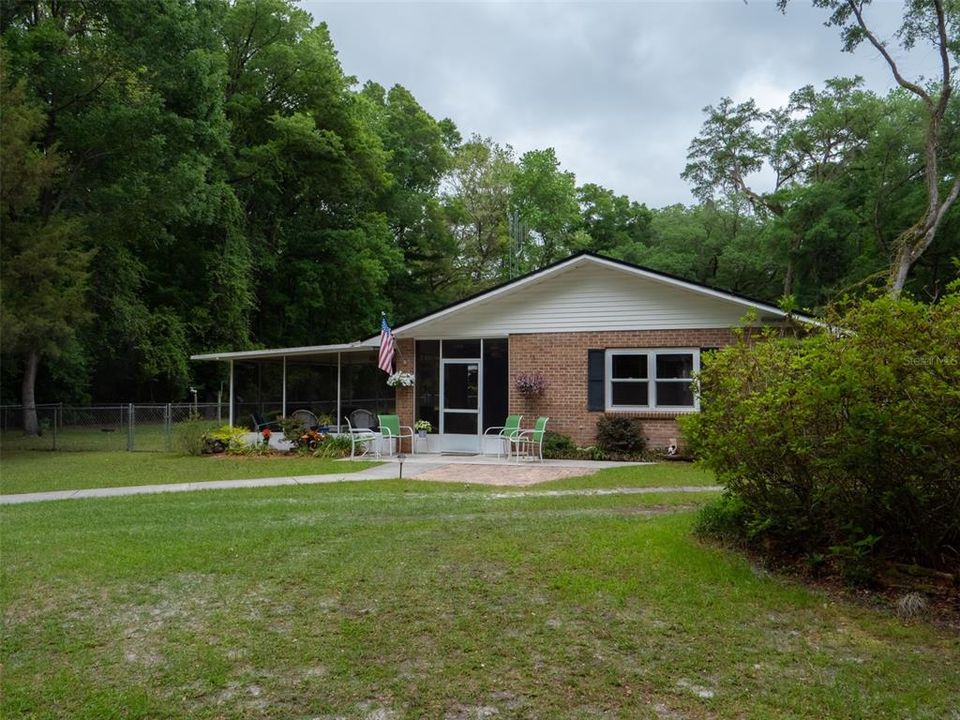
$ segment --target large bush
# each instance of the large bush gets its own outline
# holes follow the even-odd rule
[[[714,470],[738,503],[727,507],[726,528],[739,528],[744,540],[776,557],[803,557],[812,562],[834,561],[854,579],[866,579],[879,560],[890,559],[948,568],[960,567],[960,295],[952,294],[935,305],[885,298],[866,302],[825,327],[798,338],[741,336],[739,343],[706,357],[700,374],[701,412],[682,421],[687,441],[707,466]]]

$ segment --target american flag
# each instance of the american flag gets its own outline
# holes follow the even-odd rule
[[[395,352],[395,340],[384,315],[381,320],[381,326],[380,345],[378,361],[378,367],[389,375],[393,373],[393,360]]]

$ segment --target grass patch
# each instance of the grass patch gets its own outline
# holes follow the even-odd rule
[[[387,481],[60,502],[0,508],[4,528],[2,716],[97,718],[383,717],[390,718],[451,717],[586,717],[947,718],[960,703],[960,638],[926,624],[910,624],[753,571],[741,557],[691,540],[692,513],[671,510],[699,499],[683,494],[552,496],[433,483]]]
[[[713,473],[694,464],[685,462],[663,462],[654,464],[608,468],[589,476],[568,478],[535,485],[537,488],[552,489],[584,489],[594,487],[659,487],[710,486],[717,485],[717,480]]]
[[[219,456],[191,457],[170,453],[102,452],[60,452],[14,451],[5,449],[0,462],[0,492],[7,494],[106,487],[145,485],[286,476],[297,476],[356,472],[376,463],[352,462],[348,463],[310,457],[241,457]]]

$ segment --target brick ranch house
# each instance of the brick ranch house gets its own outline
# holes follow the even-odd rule
[[[677,416],[698,411],[699,401],[689,385],[704,352],[734,342],[733,330],[749,312],[757,325],[781,325],[790,321],[785,312],[770,304],[620,261],[583,252],[393,328],[397,346],[396,369],[415,374],[414,387],[386,388],[384,374],[375,368],[380,334],[352,344],[195,355],[192,359],[230,362],[230,420],[235,418],[234,362],[282,364],[282,394],[258,406],[285,415],[294,405],[325,409],[338,419],[359,406],[377,413],[396,412],[405,426],[426,418],[435,428],[421,450],[467,452],[480,450],[485,428],[502,425],[507,414],[523,414],[525,428],[539,415],[550,416],[549,429],[571,436],[578,445],[593,443],[597,419],[606,412],[639,418],[649,446],[662,447],[678,435]],[[311,366],[316,373],[325,368],[331,379],[323,389],[315,388],[310,399],[288,397],[288,363]],[[516,390],[516,379],[523,374],[541,374],[547,384],[540,397],[525,397]],[[344,381],[344,367],[352,370],[349,388]],[[812,318],[794,315],[793,319],[810,322]]]

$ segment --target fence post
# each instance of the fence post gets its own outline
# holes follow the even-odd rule
[[[54,416],[52,426],[52,448],[55,452],[57,449],[58,417],[58,409],[56,406],[53,410]],[[62,401],[59,407],[60,413],[62,416]]]
[[[127,449],[131,453],[134,449],[134,404],[130,403],[128,406],[128,426]]]
[[[166,431],[165,435],[166,437],[165,448],[168,453],[172,450],[172,403],[167,403],[165,410],[165,419]]]

